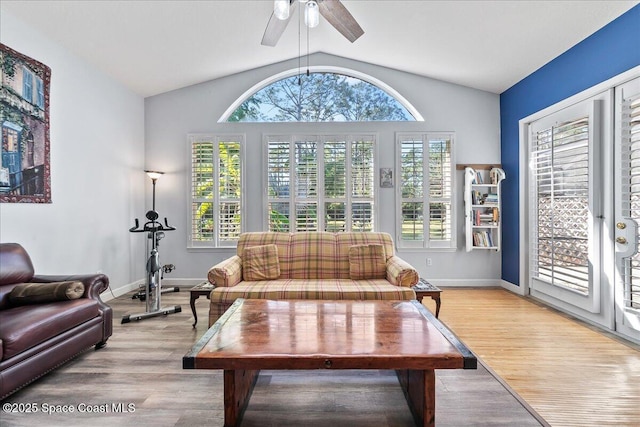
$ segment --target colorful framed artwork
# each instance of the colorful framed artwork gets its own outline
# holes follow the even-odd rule
[[[49,115],[49,95],[51,71],[49,67],[0,43],[0,63],[1,71],[0,104],[1,147],[0,158],[0,203],[51,203]]]

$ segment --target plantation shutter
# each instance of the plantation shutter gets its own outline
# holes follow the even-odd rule
[[[190,224],[189,247],[219,247],[235,245],[242,231],[242,144],[244,139],[240,136],[228,137],[217,137],[213,135],[190,135],[191,159]]]
[[[399,161],[398,166],[400,179],[398,237],[400,247],[411,248],[455,248],[455,236],[453,232],[453,181],[454,177],[453,134],[398,134]]]
[[[589,133],[589,117],[580,117],[535,132],[532,136],[532,145],[530,154],[533,191],[531,193],[535,200],[531,204],[532,214],[535,224],[535,236],[532,240],[532,278],[557,286],[570,289],[585,295],[589,294],[590,273],[589,268],[589,158],[590,154]]]
[[[623,184],[622,189],[622,216],[633,219],[636,223],[640,223],[640,94],[623,102],[622,113],[622,166],[621,171]],[[640,309],[640,252],[637,247],[635,255],[624,260],[624,304],[625,308]],[[636,242],[640,242],[640,238],[636,238]]]
[[[424,169],[424,160],[425,156],[423,139],[408,139],[401,142],[400,154],[401,194],[401,241],[415,241],[424,242],[425,238],[424,233],[424,212],[425,208],[424,201],[424,180],[425,176]]]
[[[214,144],[210,141],[192,141],[191,146],[191,197],[192,201],[191,206],[191,232],[190,239],[192,244],[213,245],[215,229],[214,230],[215,217],[213,208],[214,198]]]
[[[268,215],[269,220],[267,229],[274,232],[290,232],[290,191],[291,179],[290,142],[272,141],[268,141],[267,147]]]
[[[347,143],[344,141],[324,141],[324,201],[325,231],[334,232],[346,232],[349,228],[347,213],[347,166],[346,162],[347,156]]]
[[[242,188],[241,175],[241,162],[240,164],[241,152],[240,143],[233,141],[220,141],[218,144],[218,157],[219,161],[218,176],[219,200],[218,208],[219,220],[218,238],[220,245],[227,245],[231,242],[237,241],[241,232],[241,192]]]
[[[295,224],[296,230],[300,232],[307,231],[319,231],[318,224],[318,143],[315,141],[296,141],[294,145],[295,171],[295,210],[296,220]]]
[[[351,196],[352,200],[351,207],[351,231],[357,231],[368,232],[373,231],[374,219],[374,170],[373,166],[374,162],[374,145],[372,141],[362,140],[359,138],[351,143]]]
[[[322,230],[332,232],[361,231],[374,231],[375,180],[374,165],[375,141],[373,137],[338,136],[326,137],[308,135],[293,137],[266,136],[266,144],[268,192],[267,197],[267,228],[271,231],[288,231],[293,232]]]
[[[430,138],[428,142],[429,146],[429,240],[430,242],[439,241],[447,242],[451,240],[452,228],[452,214],[451,210],[452,200],[452,173],[451,150],[451,140],[447,138]]]

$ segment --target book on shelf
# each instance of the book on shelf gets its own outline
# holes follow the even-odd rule
[[[478,231],[473,233],[473,240],[474,246],[479,247],[494,247],[493,237],[491,231]]]
[[[485,203],[498,203],[499,199],[498,200],[498,196],[499,195],[490,193],[486,195],[485,199]]]

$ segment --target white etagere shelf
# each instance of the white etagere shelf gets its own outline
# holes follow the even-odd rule
[[[506,177],[502,168],[492,167],[489,171],[471,167],[465,167],[465,187],[464,191],[465,213],[465,226],[466,250],[492,250],[499,251],[501,247],[501,224],[502,220],[501,197],[501,183]]]

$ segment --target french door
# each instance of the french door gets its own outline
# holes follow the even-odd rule
[[[640,341],[640,256],[638,232],[640,221],[640,77],[615,88],[615,179],[615,227],[614,231],[615,245],[615,328],[620,332]]]
[[[589,99],[541,118],[530,124],[529,146],[530,174],[529,178],[530,278],[529,286],[534,296],[564,303],[590,313],[600,312],[602,238],[601,234],[602,214],[601,192],[599,188],[602,178],[601,156],[602,142],[601,116],[602,112],[602,101],[598,99]]]
[[[529,294],[568,312],[640,341],[640,76],[627,82],[603,91],[587,99],[534,118],[528,125],[529,154],[528,198]]]

